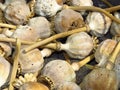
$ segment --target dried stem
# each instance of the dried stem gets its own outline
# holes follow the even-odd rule
[[[9,90],[14,90],[13,84],[12,86],[14,80],[15,80],[17,72],[18,66],[18,60],[20,51],[21,43],[19,39],[17,39],[16,42],[16,51],[14,59],[13,67],[11,76],[10,81]]]
[[[12,29],[16,29],[17,27],[18,26],[8,24],[2,23],[0,23],[0,27],[11,28]]]
[[[14,38],[12,38],[0,37],[0,41],[7,42],[15,43],[16,41],[16,39]],[[26,40],[21,40],[21,44],[26,44],[27,45],[34,44],[36,42],[24,41]]]
[[[82,67],[89,62],[94,58],[94,54],[91,55],[82,60],[78,62],[75,62],[71,64],[74,70],[76,71],[80,69]]]
[[[114,6],[106,0],[100,0],[110,7]]]
[[[103,13],[107,16],[112,20],[120,24],[120,19],[119,19],[115,17],[111,14],[105,10],[98,7],[92,6],[68,6],[66,5],[62,8],[66,9],[79,10],[87,10],[99,12]]]
[[[114,12],[118,10],[120,10],[120,5],[118,5],[116,6],[111,7],[109,8],[104,9],[109,12]]]
[[[106,66],[106,68],[110,70],[113,69],[116,58],[120,50],[120,42],[119,42],[116,47],[112,53],[112,54],[109,59],[109,61]]]
[[[84,31],[88,31],[89,33],[89,30],[87,26],[82,28],[72,30],[70,31],[65,32],[54,35],[48,38],[43,40],[40,42],[36,42],[35,44],[31,45],[24,49],[24,53],[26,53],[31,50],[35,48],[39,47],[48,43],[54,40],[61,38],[63,38],[72,34]]]

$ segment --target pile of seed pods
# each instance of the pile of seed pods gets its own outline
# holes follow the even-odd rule
[[[0,0],[0,90],[118,90],[120,87],[120,34],[120,5],[113,6],[106,0],[100,0],[107,7],[95,6],[94,1],[90,0]]]

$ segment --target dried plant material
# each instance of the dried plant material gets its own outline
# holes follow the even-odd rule
[[[52,36],[48,38],[43,40],[40,42],[34,43],[36,44],[31,45],[28,47],[24,49],[24,51],[25,53],[37,47],[39,47],[48,43],[59,38],[62,38],[70,35],[75,33],[85,31],[89,31],[89,28],[85,27],[81,28],[73,30],[66,32],[65,32],[58,34]]]
[[[120,24],[116,23],[117,22],[112,22],[112,24],[110,30],[111,34],[115,36],[120,36]],[[120,13],[119,12],[115,12],[114,15],[116,18],[120,19]]]
[[[96,50],[95,55],[95,59],[98,63],[98,66],[103,67],[105,66],[108,61],[109,58],[108,58],[111,54],[115,48],[115,47],[117,43],[117,41],[109,39],[104,40],[106,41],[101,42]]]
[[[57,3],[57,0],[36,0],[35,8],[35,12],[37,15],[46,16],[50,16],[48,17],[53,16],[58,12],[56,11],[58,11],[63,8],[62,7],[62,6]]]
[[[77,71],[82,67],[89,62],[94,58],[94,54],[93,54],[89,56],[84,59],[79,61],[80,62],[73,62],[71,65],[75,72],[76,71]]]
[[[76,77],[75,73],[73,69],[70,65],[70,64],[63,60],[52,60],[54,61],[50,61],[50,62],[46,64],[41,73],[41,75],[49,77],[53,82],[55,87],[61,83],[67,81],[73,81],[74,82]]]
[[[98,7],[92,6],[68,6],[66,5],[62,8],[66,9],[79,10],[88,10],[102,13],[104,14],[112,20],[120,24],[120,20],[116,18],[111,14],[105,10]]]
[[[24,0],[14,0],[14,1],[7,5],[7,6],[4,11],[5,18],[9,21],[8,22],[18,25],[20,25],[26,23],[28,19],[30,14],[30,10],[29,7]]]
[[[10,77],[8,76],[11,76],[11,65],[10,64],[4,57],[0,56],[0,70],[1,68],[0,73],[0,88],[4,85],[8,84]]]
[[[13,83],[14,79],[15,80],[17,72],[18,67],[18,63],[19,55],[20,51],[21,43],[19,39],[17,39],[16,42],[16,48],[14,60],[12,71],[10,81],[9,90],[14,90]]]
[[[101,37],[108,32],[109,29],[112,22],[110,18],[101,13],[97,12],[91,12],[91,14],[90,12],[86,18],[86,22],[89,27],[90,27],[90,31],[92,35],[99,37]]]
[[[65,9],[63,10],[58,13],[57,14],[55,17],[54,21],[55,25],[55,32],[59,33],[68,31],[74,29],[83,27],[85,24],[83,20],[83,18],[80,13],[77,12],[70,9]]]
[[[64,82],[60,84],[57,88],[57,90],[82,90],[80,88],[76,83],[72,82]]]
[[[33,18],[28,21],[28,25],[34,29],[36,33],[36,37],[38,38],[45,39],[43,38],[48,38],[51,34],[50,24],[48,20],[44,17],[35,17]]]

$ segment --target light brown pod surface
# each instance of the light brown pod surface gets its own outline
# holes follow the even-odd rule
[[[9,4],[8,5],[5,9],[4,12],[5,18],[10,22],[14,24],[19,25],[26,23],[27,20],[30,14],[29,6],[28,6],[24,0],[15,0]]]
[[[93,49],[94,45],[93,47],[93,41],[91,37],[85,32],[79,32],[81,33],[76,33],[68,37],[65,45],[63,45],[65,44],[61,45],[61,50],[65,50],[68,54],[70,57],[75,58],[81,59],[86,57],[86,56],[90,54],[90,53]]]
[[[76,77],[76,75],[73,69],[70,65],[70,64],[63,60],[55,60],[48,62],[43,69],[41,73],[43,76],[46,76],[50,78],[53,82],[55,86],[55,87],[61,83],[65,82],[66,81],[75,81]]]
[[[37,32],[35,32],[35,30],[29,26],[25,25],[27,26],[24,26],[20,25],[13,33],[11,36],[11,37],[16,38],[18,38],[22,40],[31,41],[35,41],[39,38],[38,37],[37,34],[36,36]]]
[[[41,38],[46,38],[50,36],[51,32],[50,28],[50,24],[48,20],[44,17],[35,17],[31,19],[30,19],[28,23],[28,25],[34,29],[36,33],[36,37]]]
[[[55,31],[58,33],[64,32],[69,30],[82,27],[84,24],[83,18],[82,18],[81,14],[77,12],[70,9],[65,9],[60,12],[58,13],[57,14],[55,18]]]
[[[98,66],[102,66],[106,65],[106,63],[108,59],[109,55],[110,56],[114,49],[117,43],[117,41],[110,39],[106,39],[105,41],[101,42],[97,49],[96,48],[95,56],[95,60],[99,63]]]
[[[20,89],[18,90],[49,90],[48,87],[41,83],[33,82],[28,82],[24,84],[20,87]]]
[[[66,82],[59,84],[59,86],[57,88],[57,90],[82,90],[80,88],[76,83],[72,82]]]
[[[43,66],[44,61],[41,53],[40,50],[36,49],[34,49],[28,52],[29,53],[24,53],[21,51],[20,55],[19,60],[21,67],[23,73],[33,73],[38,71],[41,70],[41,69]]]
[[[82,90],[118,90],[118,83],[116,75],[117,74],[113,71],[102,68],[98,68],[100,69],[95,69],[92,71],[85,77],[80,85]]]

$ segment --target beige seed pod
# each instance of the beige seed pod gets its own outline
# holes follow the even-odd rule
[[[13,33],[10,37],[17,38],[22,39],[20,40],[32,41],[36,41],[38,38],[37,32],[35,32],[35,30],[29,26],[28,25],[24,26],[20,25]]]
[[[19,90],[49,90],[48,87],[41,83],[33,82],[28,82],[26,83],[22,86],[21,86]]]
[[[97,48],[95,54],[95,59],[99,64],[97,65],[102,67],[105,66],[108,60],[109,55],[110,56],[114,49],[117,43],[117,41],[109,39],[104,40],[106,41],[101,42],[99,46]]]
[[[59,4],[57,3],[59,3],[58,0],[36,0],[35,8],[35,12],[37,15],[46,16],[54,16],[57,12],[58,11],[62,9],[62,6]]]
[[[1,68],[0,73],[0,89],[3,85],[8,84],[10,78],[11,72],[11,65],[10,64],[4,57],[0,56],[0,70]]]
[[[120,36],[120,24],[116,23],[117,22],[112,22],[112,24],[110,30],[111,34],[115,36]],[[115,12],[114,15],[116,18],[120,19],[120,13],[119,12]]]
[[[86,57],[86,56],[90,54],[90,53],[93,49],[94,45],[93,47],[93,41],[91,37],[85,32],[79,32],[81,33],[77,33],[72,35],[67,38],[67,40],[65,44],[61,44],[61,48],[59,49],[64,50],[68,53],[68,54],[70,57],[75,58],[81,59]]]
[[[96,36],[99,37],[100,37],[107,33],[111,24],[111,19],[103,14],[98,12],[93,12],[89,13],[89,14],[86,19],[86,22],[90,28],[91,32],[91,34]]]
[[[8,19],[8,22],[18,25],[20,25],[26,23],[26,21],[27,21],[30,14],[30,10],[29,7],[24,0],[16,0],[7,5],[4,11],[4,14],[7,21]]]
[[[45,38],[49,37],[51,33],[50,24],[48,20],[44,17],[33,17],[35,18],[31,18],[28,22],[28,25],[34,29],[36,33],[36,36],[39,38]]]
[[[77,12],[70,9],[65,9],[60,12],[56,14],[58,15],[55,16],[55,31],[58,33],[65,32],[69,30],[71,30],[77,28],[83,27],[84,23],[83,19],[80,13]]]
[[[27,53],[22,52],[22,51],[21,49],[19,60],[22,72],[23,73],[33,73],[37,72],[42,69],[42,68],[44,64],[44,59],[43,58],[51,55],[51,53],[52,53],[50,49],[44,49],[41,51],[38,49],[34,49],[32,50]]]
[[[70,65],[70,64],[63,60],[55,60],[48,62],[43,69],[41,73],[41,75],[49,77],[52,81],[54,85],[55,89],[57,86],[58,84],[59,86],[59,84],[67,81],[71,81],[74,82],[76,78],[76,75],[73,69]]]

